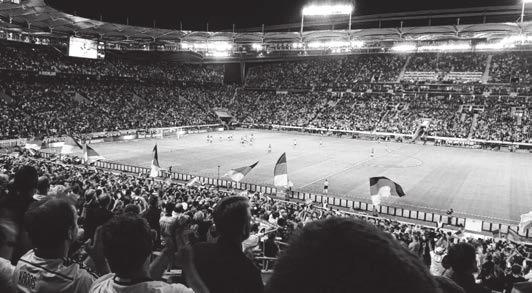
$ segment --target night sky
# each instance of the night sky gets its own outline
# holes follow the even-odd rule
[[[48,4],[60,10],[80,16],[97,19],[102,15],[104,21],[119,23],[126,23],[126,17],[129,17],[129,24],[152,27],[155,18],[157,27],[174,29],[179,27],[181,21],[184,30],[204,30],[208,21],[210,30],[221,30],[231,28],[233,23],[239,28],[257,27],[262,24],[269,25],[292,23],[300,21],[300,8],[314,0],[174,0],[45,0]],[[435,9],[442,9],[521,4],[517,0],[432,0],[354,0],[355,10],[355,15],[368,15],[380,13],[398,12]],[[331,1],[318,1],[318,3],[326,3]]]

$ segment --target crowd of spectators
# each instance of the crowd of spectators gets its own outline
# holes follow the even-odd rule
[[[487,55],[480,53],[456,53],[452,54],[438,53],[420,53],[412,56],[408,65],[407,70],[409,71],[432,72],[446,73],[453,72],[484,72],[487,62]]]
[[[76,159],[49,159],[23,152],[18,155],[1,155],[0,187],[0,289],[4,292],[26,291],[43,292],[204,292],[293,292],[303,288],[305,292],[346,292],[356,288],[363,291],[388,292],[393,289],[408,292],[511,292],[514,283],[530,280],[532,264],[529,250],[526,246],[502,239],[466,237],[460,230],[444,230],[345,212],[308,203],[283,201],[264,194],[216,188],[212,186],[189,186],[166,180],[157,181],[135,174],[115,173],[76,163]],[[265,256],[275,265],[267,265],[261,268],[274,271],[264,290],[256,255]],[[182,269],[182,277],[162,277],[166,269]],[[525,282],[516,286],[530,286]]]
[[[493,55],[490,71],[491,82],[496,83],[529,83],[531,77],[529,68],[531,64],[528,57],[527,53],[502,53]]]
[[[267,64],[258,64],[250,68],[246,80],[246,86],[253,88],[270,88],[281,89],[351,87],[359,82],[396,82],[400,72],[405,63],[406,57],[398,55],[391,55],[387,54],[375,55],[365,54],[367,55],[353,55],[341,57],[335,56],[330,57],[310,58],[299,61],[271,63]]]
[[[196,88],[181,88],[132,83],[101,82],[81,81],[59,81],[27,83],[12,81],[1,84],[4,92],[12,98],[12,102],[0,100],[0,108],[2,112],[0,119],[3,126],[0,130],[0,139],[41,137],[46,136],[60,136],[75,133],[85,133],[149,128],[204,124],[217,121],[215,116],[206,108],[202,108],[196,100],[201,95],[217,96],[221,90],[213,89],[211,94],[206,86],[200,91]]]
[[[110,55],[108,59],[103,59],[70,58],[65,56],[66,53],[50,46],[42,46],[23,44],[14,44],[7,42],[0,42],[0,57],[3,61],[0,65],[0,69],[35,72],[59,73],[70,74],[115,77],[127,77],[137,79],[151,79],[185,81],[190,81],[208,83],[216,83],[221,84],[223,81],[223,65],[209,64],[179,64],[164,62],[144,62],[129,60],[122,58],[114,58]]]

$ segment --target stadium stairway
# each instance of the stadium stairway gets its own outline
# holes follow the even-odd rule
[[[404,65],[401,70],[399,75],[396,81],[397,83],[401,83],[400,82],[402,79],[406,71],[406,69],[409,63],[410,63],[411,57],[410,55],[409,55]]]
[[[471,139],[474,134],[478,124],[478,120],[479,114],[477,113],[475,113],[472,120],[470,129],[468,135],[468,139]]]
[[[489,81],[489,75],[491,64],[491,63],[493,56],[494,55],[490,54],[487,59],[486,64],[485,70],[481,79],[481,83],[485,84],[486,83]]]

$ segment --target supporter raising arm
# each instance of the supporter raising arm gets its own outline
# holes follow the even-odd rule
[[[168,284],[159,280],[169,260],[175,253],[177,248],[176,241],[169,241],[170,245],[165,248],[160,256],[150,266],[149,259],[154,247],[154,234],[145,219],[137,215],[124,214],[112,219],[102,227],[103,252],[110,266],[112,273],[103,276],[94,282],[90,292],[94,293],[123,292],[200,292],[209,292],[197,276],[193,267],[191,257],[185,257],[183,264],[187,278],[194,291],[181,284]]]

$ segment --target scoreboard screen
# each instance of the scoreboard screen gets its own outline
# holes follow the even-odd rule
[[[104,51],[105,53],[105,47],[104,43],[93,40],[86,39],[74,37],[70,37],[69,42],[68,55],[72,57],[86,58],[93,59],[103,59],[105,56]]]

